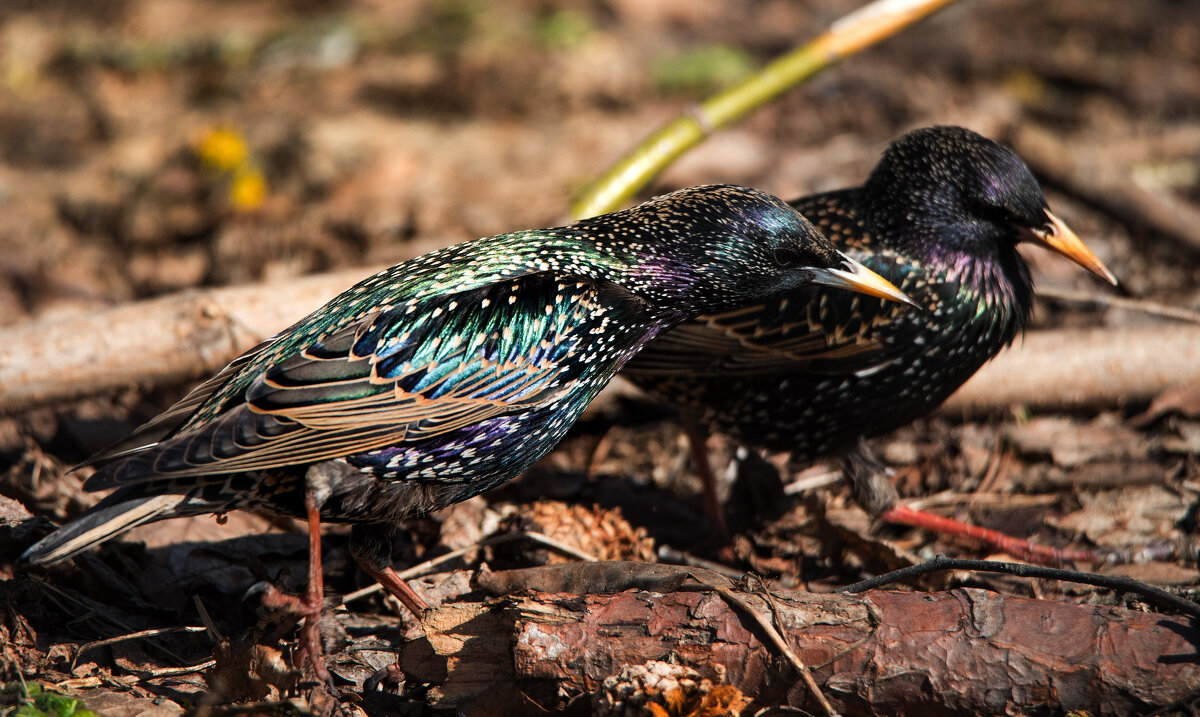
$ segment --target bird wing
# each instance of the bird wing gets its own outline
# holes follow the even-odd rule
[[[618,286],[590,279],[534,274],[464,292],[442,295],[384,311],[343,327],[260,371],[235,403],[205,425],[186,430],[101,469],[86,485],[93,490],[169,477],[239,472],[315,462],[390,446],[413,443],[503,414],[552,403],[569,391],[583,368],[579,355],[591,330],[614,319],[611,308],[638,301]],[[200,395],[187,397],[172,413],[181,414],[185,405],[200,406],[205,400]],[[221,387],[204,384],[196,390],[213,396]],[[175,415],[166,423],[185,424],[187,419]]]
[[[738,375],[805,371],[823,374],[867,371],[887,364],[891,359],[889,350],[873,333],[910,308],[848,291],[822,286],[810,286],[773,296],[763,301],[728,312],[704,316],[678,326],[650,343],[628,365],[629,372],[647,374]],[[854,192],[850,190],[806,197],[792,203],[841,250],[901,287],[908,271],[901,258],[873,245],[869,232],[853,212]]]
[[[629,370],[639,373],[710,375],[737,375],[799,371],[822,373],[866,370],[889,360],[886,346],[872,335],[872,329],[888,321],[895,310],[878,299],[832,289],[810,287],[778,296],[735,311],[705,316],[671,330],[648,345],[628,365]]]
[[[276,336],[260,343],[236,358],[214,375],[194,388],[180,400],[165,411],[139,427],[120,441],[90,457],[83,465],[103,466],[152,447],[173,434],[190,419],[201,406],[208,402],[219,389],[248,364],[274,344]]]

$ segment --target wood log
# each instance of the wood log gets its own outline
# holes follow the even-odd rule
[[[130,388],[175,383],[212,374],[239,354],[296,321],[372,271],[362,268],[254,286],[193,290],[65,319],[33,322],[10,328],[0,348],[0,414]],[[1031,333],[989,364],[948,401],[946,411],[1000,412],[1018,403],[1040,410],[1104,406],[1147,401],[1169,386],[1200,382],[1200,325],[1174,324]]]
[[[249,286],[190,290],[154,299],[125,304],[91,314],[61,319],[26,323],[7,330],[6,339],[0,346],[0,413],[13,413],[37,406],[129,388],[176,383],[213,374],[233,358],[296,321],[354,283],[369,275],[370,269],[358,269]]]
[[[1153,712],[1155,708],[1193,699],[1200,689],[1200,663],[1195,650],[1200,632],[1185,619],[1116,608],[1007,597],[977,588],[931,593],[872,591],[858,596],[773,591],[780,630],[838,712],[845,714],[1011,714],[1033,710],[1057,713],[1078,709],[1095,716]],[[410,641],[403,646],[399,662],[409,679],[431,683],[430,705],[477,717],[562,708],[578,700],[623,694],[614,677],[625,667],[670,660],[736,687],[754,708],[785,704],[818,713],[815,700],[754,620],[713,590],[694,583],[668,593],[633,588],[618,594],[554,592],[433,607],[424,618],[427,639]],[[741,592],[738,599],[771,622],[771,608],[760,593]]]
[[[951,413],[976,414],[998,413],[1018,405],[1041,411],[1112,407],[1148,401],[1169,387],[1200,384],[1200,325],[1169,323],[1148,326],[1029,332],[1013,346],[981,369],[942,405],[942,410]]]

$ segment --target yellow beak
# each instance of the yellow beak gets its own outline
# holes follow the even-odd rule
[[[1064,256],[1094,274],[1104,279],[1114,286],[1118,285],[1118,280],[1100,260],[1062,220],[1047,209],[1045,212],[1049,223],[1040,229],[1025,229],[1032,236],[1035,243],[1040,244]]]
[[[842,259],[845,269],[823,269],[815,270],[816,276],[814,283],[845,289],[889,300],[908,304],[917,308],[923,308],[892,284],[881,276],[859,263],[843,255]]]

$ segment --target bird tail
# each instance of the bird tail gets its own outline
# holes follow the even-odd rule
[[[197,497],[194,493],[150,494],[141,490],[144,486],[129,486],[110,495],[75,520],[65,525],[28,548],[21,557],[20,562],[31,565],[52,565],[71,558],[98,544],[141,525],[168,518],[220,511],[221,507]]]

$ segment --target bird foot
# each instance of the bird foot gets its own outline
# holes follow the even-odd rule
[[[386,683],[401,685],[405,680],[405,676],[398,663],[392,663],[380,669],[364,680],[363,687],[363,691],[367,692],[379,690]]]
[[[945,535],[967,537],[1026,561],[1047,566],[1060,566],[1077,562],[1095,562],[1101,558],[1100,552],[1095,550],[1066,550],[1040,545],[999,532],[911,508],[897,503],[891,508],[879,514],[879,520],[917,527]]]
[[[296,664],[297,668],[307,662],[317,677],[332,689],[332,677],[325,664],[319,629],[319,622],[323,607],[323,600],[319,598],[313,600],[311,594],[303,596],[292,595],[281,591],[273,585],[267,585],[262,592],[261,603],[267,608],[289,614],[303,620],[298,643]]]

